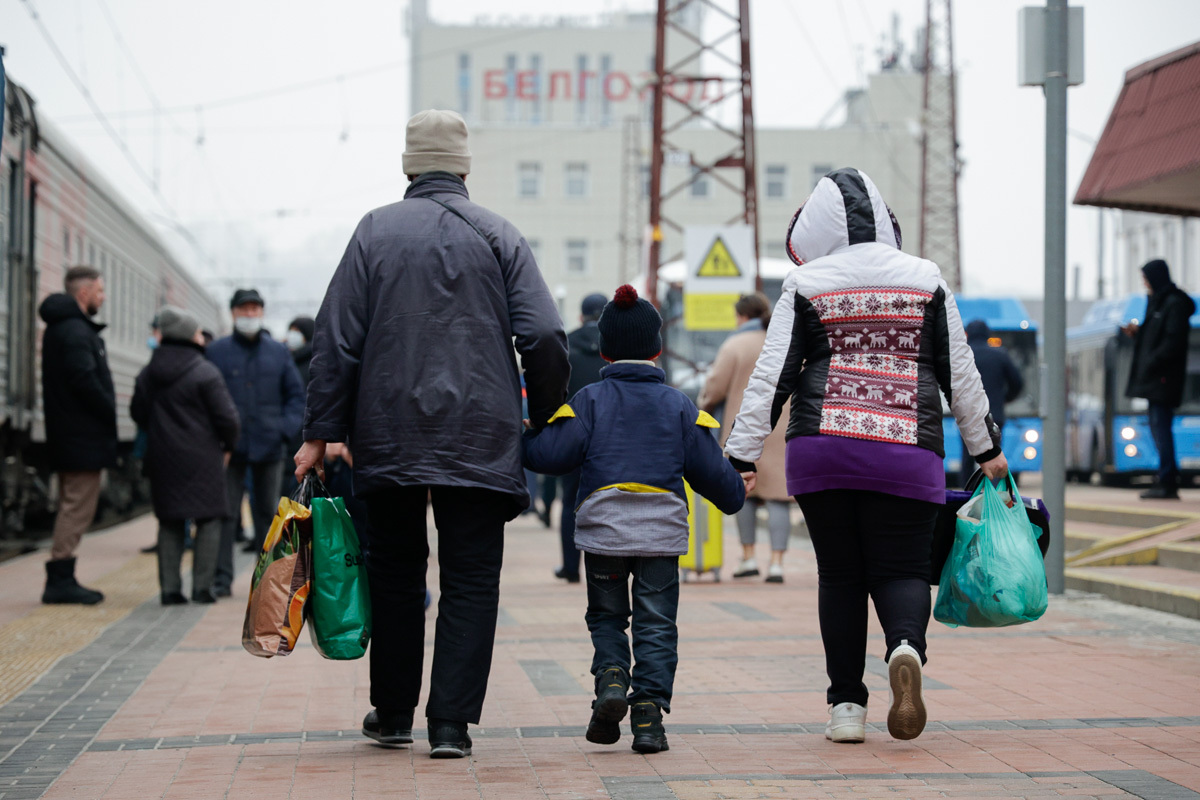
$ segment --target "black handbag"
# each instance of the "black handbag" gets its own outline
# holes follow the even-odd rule
[[[984,476],[982,470],[977,468],[963,490],[946,490],[946,500],[939,513],[932,542],[930,584],[938,585],[946,561],[953,546],[958,511],[971,499]],[[1048,549],[1050,540],[1049,515],[1042,500],[1022,498],[1029,521],[1040,530],[1038,545],[1043,559]],[[1016,500],[1010,473],[1005,479],[1010,498]]]

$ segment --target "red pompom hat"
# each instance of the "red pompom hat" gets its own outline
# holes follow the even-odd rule
[[[661,330],[663,323],[661,316],[651,303],[639,297],[635,288],[627,284],[617,288],[613,299],[605,306],[598,323],[600,338],[600,352],[608,361],[634,360],[653,360],[662,352]]]

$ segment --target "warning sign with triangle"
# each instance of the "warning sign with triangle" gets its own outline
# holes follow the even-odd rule
[[[742,273],[731,255],[729,250],[720,236],[716,238],[696,273],[698,277],[721,278],[733,278],[740,277]]]

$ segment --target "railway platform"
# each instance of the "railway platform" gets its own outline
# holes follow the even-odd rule
[[[793,538],[784,585],[709,579],[681,587],[681,656],[667,752],[645,757],[629,750],[629,736],[609,748],[584,741],[591,687],[584,587],[555,582],[557,536],[529,516],[512,523],[508,531],[496,652],[482,725],[473,729],[474,756],[465,760],[431,761],[421,730],[411,748],[383,749],[358,733],[368,702],[367,663],[323,661],[306,640],[289,658],[257,659],[242,651],[240,639],[249,557],[244,555],[234,600],[210,606],[160,607],[153,558],[137,551],[153,538],[154,522],[146,517],[85,538],[80,553],[80,578],[106,592],[108,600],[95,608],[41,607],[42,553],[0,563],[0,799],[311,798],[527,799],[715,800],[719,798],[1000,797],[1200,798],[1200,621],[1121,603],[1096,594],[1069,591],[1036,623],[1001,630],[953,630],[932,621],[924,689],[931,721],[921,738],[901,743],[886,734],[887,681],[878,626],[873,621],[867,673],[870,729],[865,744],[839,746],[825,740],[824,666],[817,623],[815,561],[806,539]],[[1081,548],[1154,526],[1113,510],[1100,522],[1073,522]],[[1082,508],[1145,510],[1131,493],[1073,487],[1071,501]],[[1200,512],[1200,491],[1190,491],[1168,514]],[[725,543],[727,576],[738,546],[732,536]]]

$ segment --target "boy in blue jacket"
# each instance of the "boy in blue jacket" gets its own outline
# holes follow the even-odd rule
[[[678,556],[687,552],[689,527],[684,480],[726,514],[735,514],[745,500],[744,479],[724,457],[711,431],[718,423],[699,409],[681,392],[664,384],[665,374],[652,363],[662,351],[662,319],[655,308],[628,285],[619,288],[598,319],[601,356],[611,364],[602,371],[603,380],[582,389],[538,432],[525,434],[524,466],[539,473],[561,475],[580,468],[580,482],[576,505],[575,545],[584,552],[588,600],[586,618],[595,651],[591,670],[596,679],[596,698],[585,738],[594,743],[613,744],[620,739],[619,723],[632,705],[633,750],[647,754],[668,750],[661,714],[669,711],[677,662]],[[631,674],[630,644],[625,632],[631,617],[634,666]]]

